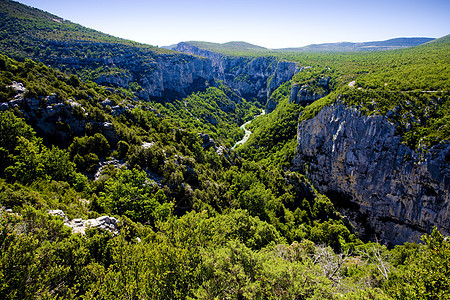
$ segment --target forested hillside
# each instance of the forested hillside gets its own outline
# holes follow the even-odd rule
[[[290,82],[285,84],[272,94],[268,101],[278,109],[274,114],[265,116],[251,125],[256,131],[247,144],[242,149],[242,153],[259,151],[264,157],[267,147],[272,148],[274,143],[280,143],[279,147],[284,147],[296,138],[296,129],[280,124],[289,120],[295,123],[312,118],[325,106],[333,103],[339,98],[348,105],[356,108],[367,115],[384,115],[394,124],[401,135],[405,144],[414,149],[421,149],[425,151],[431,146],[450,140],[449,125],[448,118],[450,114],[449,104],[450,76],[449,66],[450,56],[450,36],[446,36],[428,44],[409,49],[369,53],[347,54],[283,54],[283,58],[292,61],[296,61],[306,67],[295,75]],[[278,126],[292,133],[282,138],[273,138],[269,126]],[[294,120],[289,111],[296,109],[297,113],[304,108],[298,120]],[[295,145],[291,143],[290,154],[294,151]],[[257,155],[251,155],[259,160]],[[265,118],[273,121],[262,120]],[[283,105],[277,107],[278,103]]]
[[[0,299],[107,299],[111,298],[156,299],[448,299],[450,287],[450,240],[431,225],[416,242],[399,245],[379,243],[373,227],[359,228],[341,208],[338,195],[321,193],[312,181],[314,177],[291,164],[296,154],[299,120],[309,120],[338,100],[366,115],[386,115],[394,122],[408,147],[423,151],[448,142],[448,37],[414,49],[380,53],[292,55],[264,58],[257,56],[225,58],[227,66],[235,64],[226,81],[214,77],[212,59],[158,49],[105,35],[11,1],[1,0],[0,109]],[[247,143],[231,151],[231,146],[244,135],[239,126],[268,107],[269,113],[256,119],[248,126],[253,132]],[[258,98],[245,99],[243,91],[263,85],[267,98],[267,107]],[[413,111],[415,123],[405,118]],[[226,82],[235,82],[241,91]]]

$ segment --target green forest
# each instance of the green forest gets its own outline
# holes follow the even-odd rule
[[[99,75],[111,72],[127,76],[127,70],[110,68],[95,61],[89,66],[89,57],[104,58],[119,53],[133,53],[134,58],[145,64],[163,55],[185,59],[178,53],[109,36],[12,1],[0,0],[0,255],[0,299],[405,299],[450,299],[450,239],[434,228],[423,234],[420,242],[390,245],[362,238],[347,217],[338,211],[333,198],[320,193],[306,176],[290,168],[296,149],[298,123],[313,117],[324,107],[339,100],[367,115],[384,115],[395,125],[405,145],[422,153],[450,139],[449,76],[450,37],[446,36],[424,45],[401,50],[364,53],[270,53],[278,59],[292,61],[306,67],[267,96],[277,106],[272,112],[254,119],[247,128],[253,132],[247,142],[231,151],[232,146],[245,135],[239,126],[259,115],[264,106],[246,98],[217,79],[206,88],[165,101],[139,99],[139,82],[131,82],[128,88],[96,84]],[[289,101],[292,85],[308,86],[309,91],[327,95],[309,105]],[[67,64],[51,67],[60,56],[81,58],[86,68]],[[267,54],[250,48],[245,55],[256,57]],[[61,42],[71,44],[71,51],[67,52]],[[239,55],[230,44],[229,55]],[[94,225],[107,217],[106,226]],[[92,226],[78,226],[89,219]],[[327,77],[327,86],[319,82]]]

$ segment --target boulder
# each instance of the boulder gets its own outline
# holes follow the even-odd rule
[[[51,215],[59,216],[59,217],[63,218],[63,219],[66,224],[69,220],[65,214],[62,210],[50,210],[47,212]]]
[[[72,228],[72,233],[79,233],[84,235],[86,228],[98,228],[102,230],[107,230],[115,235],[119,234],[119,222],[116,218],[108,216],[102,216],[98,218],[85,220],[78,218],[71,220],[68,219],[65,214],[62,210],[49,210],[48,212],[49,214],[58,216],[64,219],[64,225]]]

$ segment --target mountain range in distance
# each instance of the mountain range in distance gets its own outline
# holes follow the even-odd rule
[[[235,41],[224,43],[217,43],[198,41],[188,41],[184,43],[206,50],[226,54],[238,52],[242,53],[249,52],[253,53],[257,52],[261,53],[268,52],[356,52],[371,51],[392,50],[417,46],[434,40],[434,38],[422,37],[403,37],[399,38],[395,38],[382,41],[358,42],[341,42],[331,43],[313,44],[302,47],[295,47],[275,49],[271,49],[241,41]],[[173,50],[178,44],[174,44],[176,45],[164,46],[162,48]]]

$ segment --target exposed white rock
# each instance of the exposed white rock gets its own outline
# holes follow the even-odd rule
[[[23,84],[19,82],[13,81],[11,86],[8,86],[14,89],[17,93],[22,94],[20,93],[25,93],[26,91],[26,89]]]
[[[147,149],[153,146],[154,144],[154,142],[143,142],[142,145],[143,148],[146,149]]]
[[[70,221],[62,210],[49,210],[48,213],[54,215],[61,217],[64,221],[64,225],[71,227],[73,233],[78,233],[85,234],[85,230],[88,228],[98,228],[104,230],[110,231],[115,235],[119,234],[118,225],[119,227],[119,222],[116,218],[108,216],[102,216],[98,218],[85,220],[78,218],[71,220]]]

